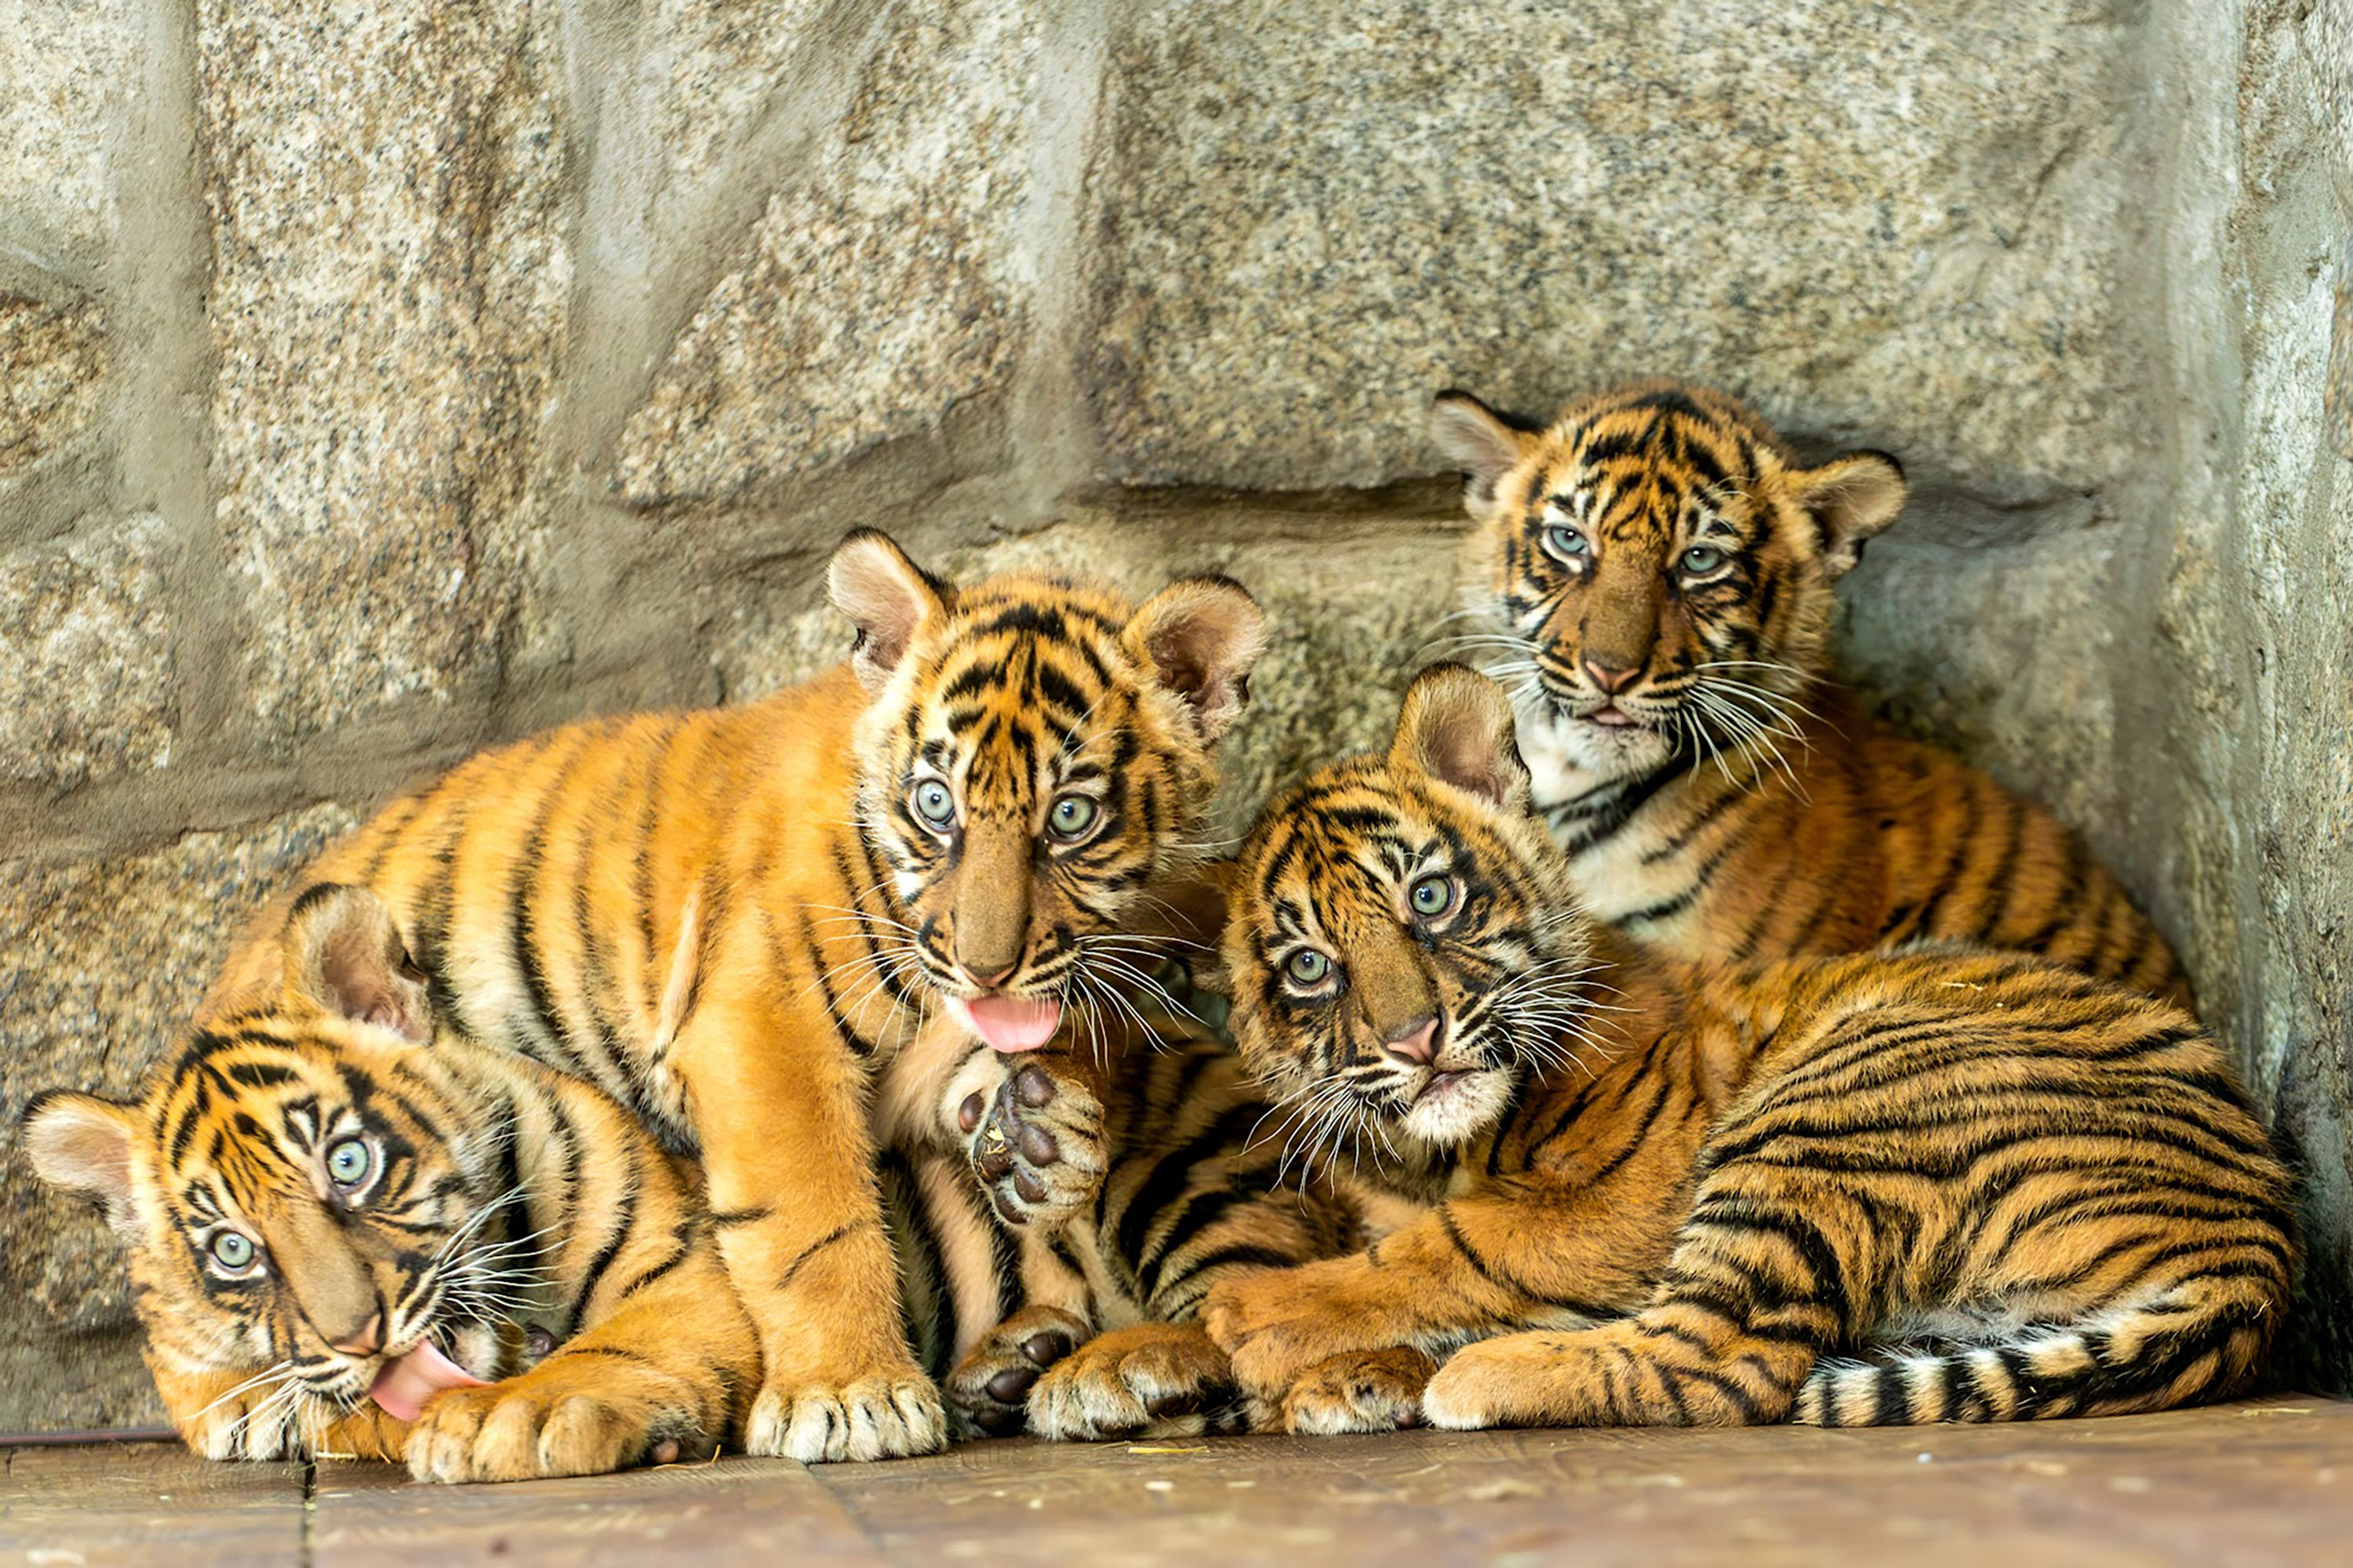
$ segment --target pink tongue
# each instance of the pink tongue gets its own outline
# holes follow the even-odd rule
[[[415,1421],[424,1403],[438,1392],[449,1388],[483,1386],[483,1381],[471,1375],[428,1342],[420,1342],[415,1349],[382,1368],[371,1390],[371,1395],[387,1413],[403,1421]]]
[[[967,1000],[956,999],[951,1004],[976,1034],[999,1053],[1017,1053],[1036,1049],[1048,1042],[1057,1027],[1061,1009],[1059,1001],[993,996]]]

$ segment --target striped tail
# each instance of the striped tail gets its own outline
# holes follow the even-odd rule
[[[2147,1302],[2070,1325],[2031,1325],[1993,1342],[1940,1352],[1881,1350],[1864,1361],[1822,1359],[1803,1383],[1789,1418],[1794,1423],[1829,1426],[1902,1426],[2127,1414],[2224,1398],[2244,1390],[2259,1370],[2277,1326],[2281,1300],[2276,1279],[2211,1273],[2189,1279]]]

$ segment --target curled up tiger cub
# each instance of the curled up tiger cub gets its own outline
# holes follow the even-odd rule
[[[1468,632],[1453,643],[1512,690],[1536,805],[1568,853],[1571,886],[1588,913],[1686,958],[1751,962],[1942,939],[2023,950],[2189,1005],[2189,983],[2167,942],[2073,831],[1944,751],[1885,732],[1831,676],[1829,651],[1834,584],[1900,512],[1906,483],[1892,458],[1861,451],[1809,468],[1743,404],[1706,388],[1653,382],[1626,386],[1574,402],[1543,430],[1525,429],[1464,393],[1441,394],[1431,416],[1436,444],[1464,469],[1472,530],[1461,570]]]
[[[198,1027],[129,1105],[68,1091],[38,1097],[26,1113],[26,1149],[41,1177],[99,1201],[127,1249],[147,1362],[169,1413],[192,1449],[212,1458],[404,1458],[418,1480],[491,1481],[593,1473],[711,1454],[736,1430],[760,1380],[758,1338],[730,1288],[692,1163],[665,1153],[631,1114],[590,1085],[465,1037],[438,1016],[380,901],[364,889],[319,884],[294,905],[280,938],[285,985],[274,999]]]
[[[1242,1390],[1268,1402],[1343,1386],[1367,1426],[1416,1409],[1434,1426],[1893,1424],[2126,1413],[2228,1396],[2259,1375],[2297,1268],[2289,1176],[2217,1047],[2175,1004],[2027,954],[1950,946],[1738,967],[1695,967],[1583,916],[1567,856],[1545,830],[1503,690],[1461,667],[1438,667],[1411,686],[1390,751],[1325,766],[1268,807],[1240,852],[1226,945],[1240,1049],[1277,1093],[1311,1108],[1324,1158],[1410,1208],[1409,1217],[1360,1253],[1219,1284],[1202,1310]]]
[[[437,1021],[459,1039],[512,1052],[594,1084],[640,1118],[667,1150],[701,1159],[721,1257],[759,1337],[763,1373],[743,1421],[745,1447],[807,1461],[884,1458],[934,1450],[947,1431],[939,1391],[906,1342],[894,1255],[877,1187],[879,1107],[936,1102],[893,1081],[923,1026],[952,1023],[1010,1054],[1041,1045],[1063,1020],[1096,1005],[1160,908],[1155,891],[1200,858],[1199,826],[1216,781],[1209,751],[1237,712],[1265,634],[1250,596],[1224,578],[1181,579],[1137,605],[1111,589],[1019,574],[955,585],[926,574],[882,534],[859,531],[831,558],[828,593],[859,637],[848,665],[757,703],[582,721],[477,757],[392,805],[320,858],[303,879],[364,889],[383,902],[423,977]],[[282,990],[281,900],[232,959],[198,1015],[201,1027]]]

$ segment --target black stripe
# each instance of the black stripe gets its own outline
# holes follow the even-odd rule
[[[777,1281],[775,1288],[780,1292],[787,1289],[797,1274],[816,1254],[849,1237],[860,1228],[860,1222],[853,1220],[845,1224],[803,1249],[786,1268]]]

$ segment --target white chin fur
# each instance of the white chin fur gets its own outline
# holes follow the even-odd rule
[[[1665,761],[1671,750],[1667,736],[1656,731],[1630,726],[1611,727],[1552,712],[1521,710],[1515,729],[1522,754],[1532,773],[1535,802],[1542,807],[1571,799],[1609,780],[1649,772]]]
[[[1503,1113],[1510,1099],[1510,1074],[1492,1068],[1419,1100],[1398,1119],[1400,1128],[1416,1140],[1447,1148],[1465,1142],[1490,1127]]]

